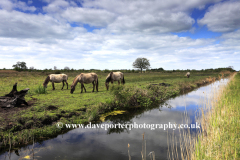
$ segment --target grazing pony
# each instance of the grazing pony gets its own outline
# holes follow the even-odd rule
[[[190,72],[187,72],[185,76],[187,76],[189,79],[190,75]]]
[[[95,84],[96,86],[96,90],[98,93],[98,77],[96,73],[82,73],[78,75],[77,75],[73,81],[72,86],[71,84],[71,89],[70,93],[72,94],[73,93],[78,82],[81,83],[81,94],[83,91],[83,87],[86,93],[86,90],[83,84],[83,83],[87,84],[91,83],[93,84],[93,88],[92,92],[94,92]]]
[[[68,82],[67,84],[68,76],[65,74],[50,74],[45,80],[43,84],[44,87],[47,88],[47,83],[48,85],[49,81],[53,83],[52,84],[53,89],[51,90],[55,90],[54,83],[58,83],[62,82],[63,83],[62,90],[64,86],[64,81],[67,85],[67,90],[68,88]]]
[[[108,91],[109,85],[110,80],[112,84],[113,82],[114,81],[118,81],[118,84],[120,84],[120,81],[119,81],[121,78],[121,83],[124,84],[125,84],[124,76],[123,73],[118,71],[119,72],[110,72],[106,78],[106,79],[105,85]]]

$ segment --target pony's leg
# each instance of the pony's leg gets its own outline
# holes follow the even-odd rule
[[[53,81],[52,84],[53,89],[51,90],[55,90],[54,83]]]
[[[118,79],[118,85],[120,85],[120,81]]]
[[[95,85],[93,80],[92,85],[93,83],[93,88],[92,92],[94,92]]]
[[[68,89],[68,85],[67,81],[65,81],[67,85],[67,89]]]
[[[63,90],[64,86],[64,81],[62,81],[63,85],[61,90]]]
[[[84,84],[82,84],[85,91],[86,93],[86,90]]]
[[[96,90],[98,93],[98,80],[97,78],[96,85]]]
[[[81,94],[83,91],[83,84],[81,82]]]

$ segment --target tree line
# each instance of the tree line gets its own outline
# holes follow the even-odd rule
[[[111,70],[107,69],[103,70],[97,69],[87,69],[89,70],[81,69],[71,69],[67,66],[63,68],[65,69],[58,69],[55,65],[53,68],[55,69],[47,69],[47,68],[43,70],[37,69],[32,66],[28,68],[26,64],[26,62],[18,62],[12,66],[14,70],[19,71],[43,71],[47,72],[50,71],[54,71],[55,74],[59,74],[62,72],[60,71],[69,72],[79,71],[84,72],[99,72],[108,73],[112,71],[119,71],[119,70],[126,73],[136,73],[143,72],[143,70],[146,70],[146,72],[216,72],[227,71],[234,72],[233,66],[229,66],[225,68],[224,67],[220,68],[212,69],[214,68],[198,70],[193,69],[179,70],[181,69],[171,70],[164,70],[162,67],[158,68],[151,68],[150,70],[150,63],[148,59],[146,58],[138,58],[132,63],[133,68],[137,68],[135,69],[125,69]]]

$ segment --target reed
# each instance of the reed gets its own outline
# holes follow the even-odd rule
[[[141,152],[142,160],[147,160],[147,156],[146,152],[147,154],[146,149],[146,140],[144,139],[145,133],[143,133],[142,136],[143,136],[142,141],[142,151]],[[155,157],[155,153],[156,152],[152,151],[150,152],[149,152],[148,156],[149,156],[151,160],[156,160]],[[130,149],[130,144],[128,144],[128,152],[129,160],[131,160]]]

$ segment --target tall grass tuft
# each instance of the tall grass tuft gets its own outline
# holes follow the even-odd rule
[[[37,89],[35,89],[35,93],[40,94],[47,94],[47,92],[46,88],[40,85],[39,85]]]

